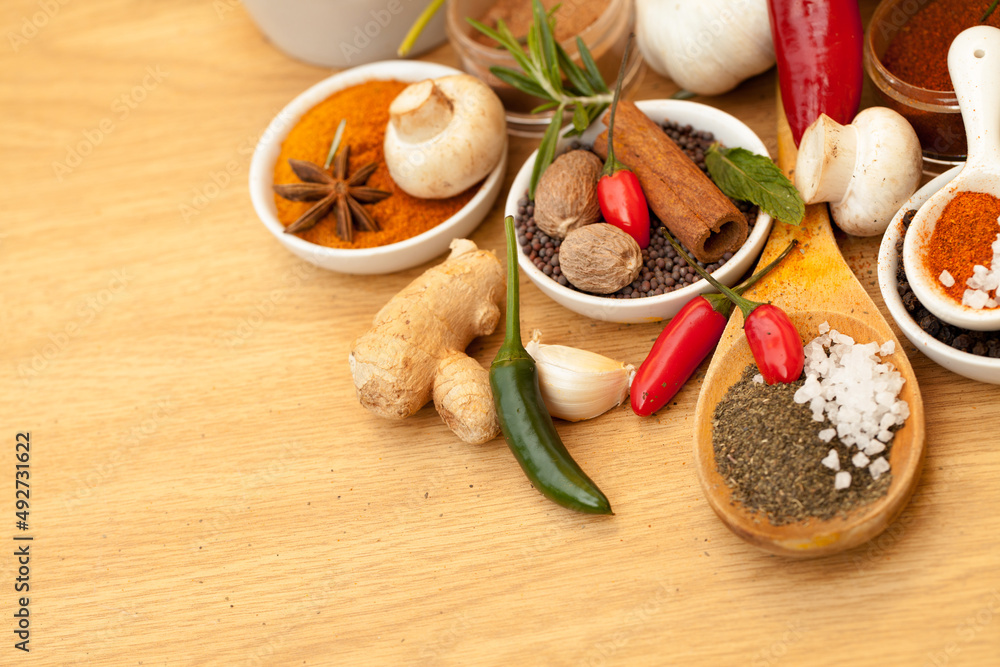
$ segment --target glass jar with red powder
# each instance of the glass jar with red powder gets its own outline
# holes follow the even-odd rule
[[[902,114],[911,124],[919,137],[925,158],[929,163],[953,164],[964,160],[967,148],[965,131],[958,103],[947,68],[947,57],[950,44],[960,32],[979,23],[990,7],[990,0],[882,0],[870,21],[865,38],[865,68],[884,104]],[[1000,9],[986,19],[985,24],[1000,27]]]

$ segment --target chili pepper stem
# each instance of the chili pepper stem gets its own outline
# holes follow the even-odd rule
[[[731,290],[741,296],[747,290],[769,273],[798,245],[798,239],[792,239],[783,251],[773,260],[742,283]],[[724,294],[708,294],[702,295],[712,306],[716,311],[725,316],[728,316],[731,309],[732,303]]]
[[[720,283],[707,272],[699,266],[696,261],[687,254],[665,227],[661,229],[667,239],[682,258],[686,261],[689,266],[736,305],[740,308],[745,319],[749,316],[755,308],[763,304],[746,299]]]
[[[617,81],[611,107],[608,129],[608,137],[607,148],[608,154],[602,172],[602,176],[613,176],[617,171],[627,170],[626,166],[616,159],[614,154],[613,141],[613,135],[615,115],[627,64],[629,54],[634,37],[634,34],[630,34],[625,47],[621,62]]]
[[[505,335],[496,359],[503,360],[521,358],[526,355],[521,341],[519,315],[519,299],[518,248],[514,228],[514,217],[508,215],[505,219],[506,249],[508,270]]]

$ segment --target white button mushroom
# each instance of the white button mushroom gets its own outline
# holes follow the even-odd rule
[[[860,112],[850,125],[843,126],[823,114],[807,128],[801,140],[795,171],[795,185],[807,204],[829,202],[833,219],[842,230],[855,236],[872,236],[882,234],[897,211],[918,187],[921,176],[922,158],[919,142],[914,130],[900,114],[883,107],[873,107]]]
[[[506,124],[503,106],[496,94],[482,81],[469,75],[459,74],[411,84],[394,99],[389,108],[390,118],[384,141],[384,156],[390,175],[399,187],[412,196],[423,198],[447,198],[461,193],[488,175],[501,160],[506,141]]]

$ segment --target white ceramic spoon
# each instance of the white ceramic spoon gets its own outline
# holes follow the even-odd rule
[[[964,31],[952,42],[948,57],[948,67],[960,106],[968,140],[967,161],[958,176],[921,206],[911,223],[905,237],[903,253],[904,268],[914,293],[922,304],[937,317],[951,324],[968,329],[985,331],[1000,330],[1000,308],[977,310],[957,302],[946,293],[937,275],[931,275],[923,264],[936,223],[946,205],[960,192],[980,192],[1000,197],[1000,29],[987,26],[977,26]]]

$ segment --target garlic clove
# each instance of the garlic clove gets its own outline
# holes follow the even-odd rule
[[[621,404],[626,400],[636,370],[632,365],[619,362],[597,353],[561,345],[548,345],[540,343],[540,332],[536,330],[525,348],[536,364],[542,397],[551,415],[569,421],[578,421],[593,418]]]

